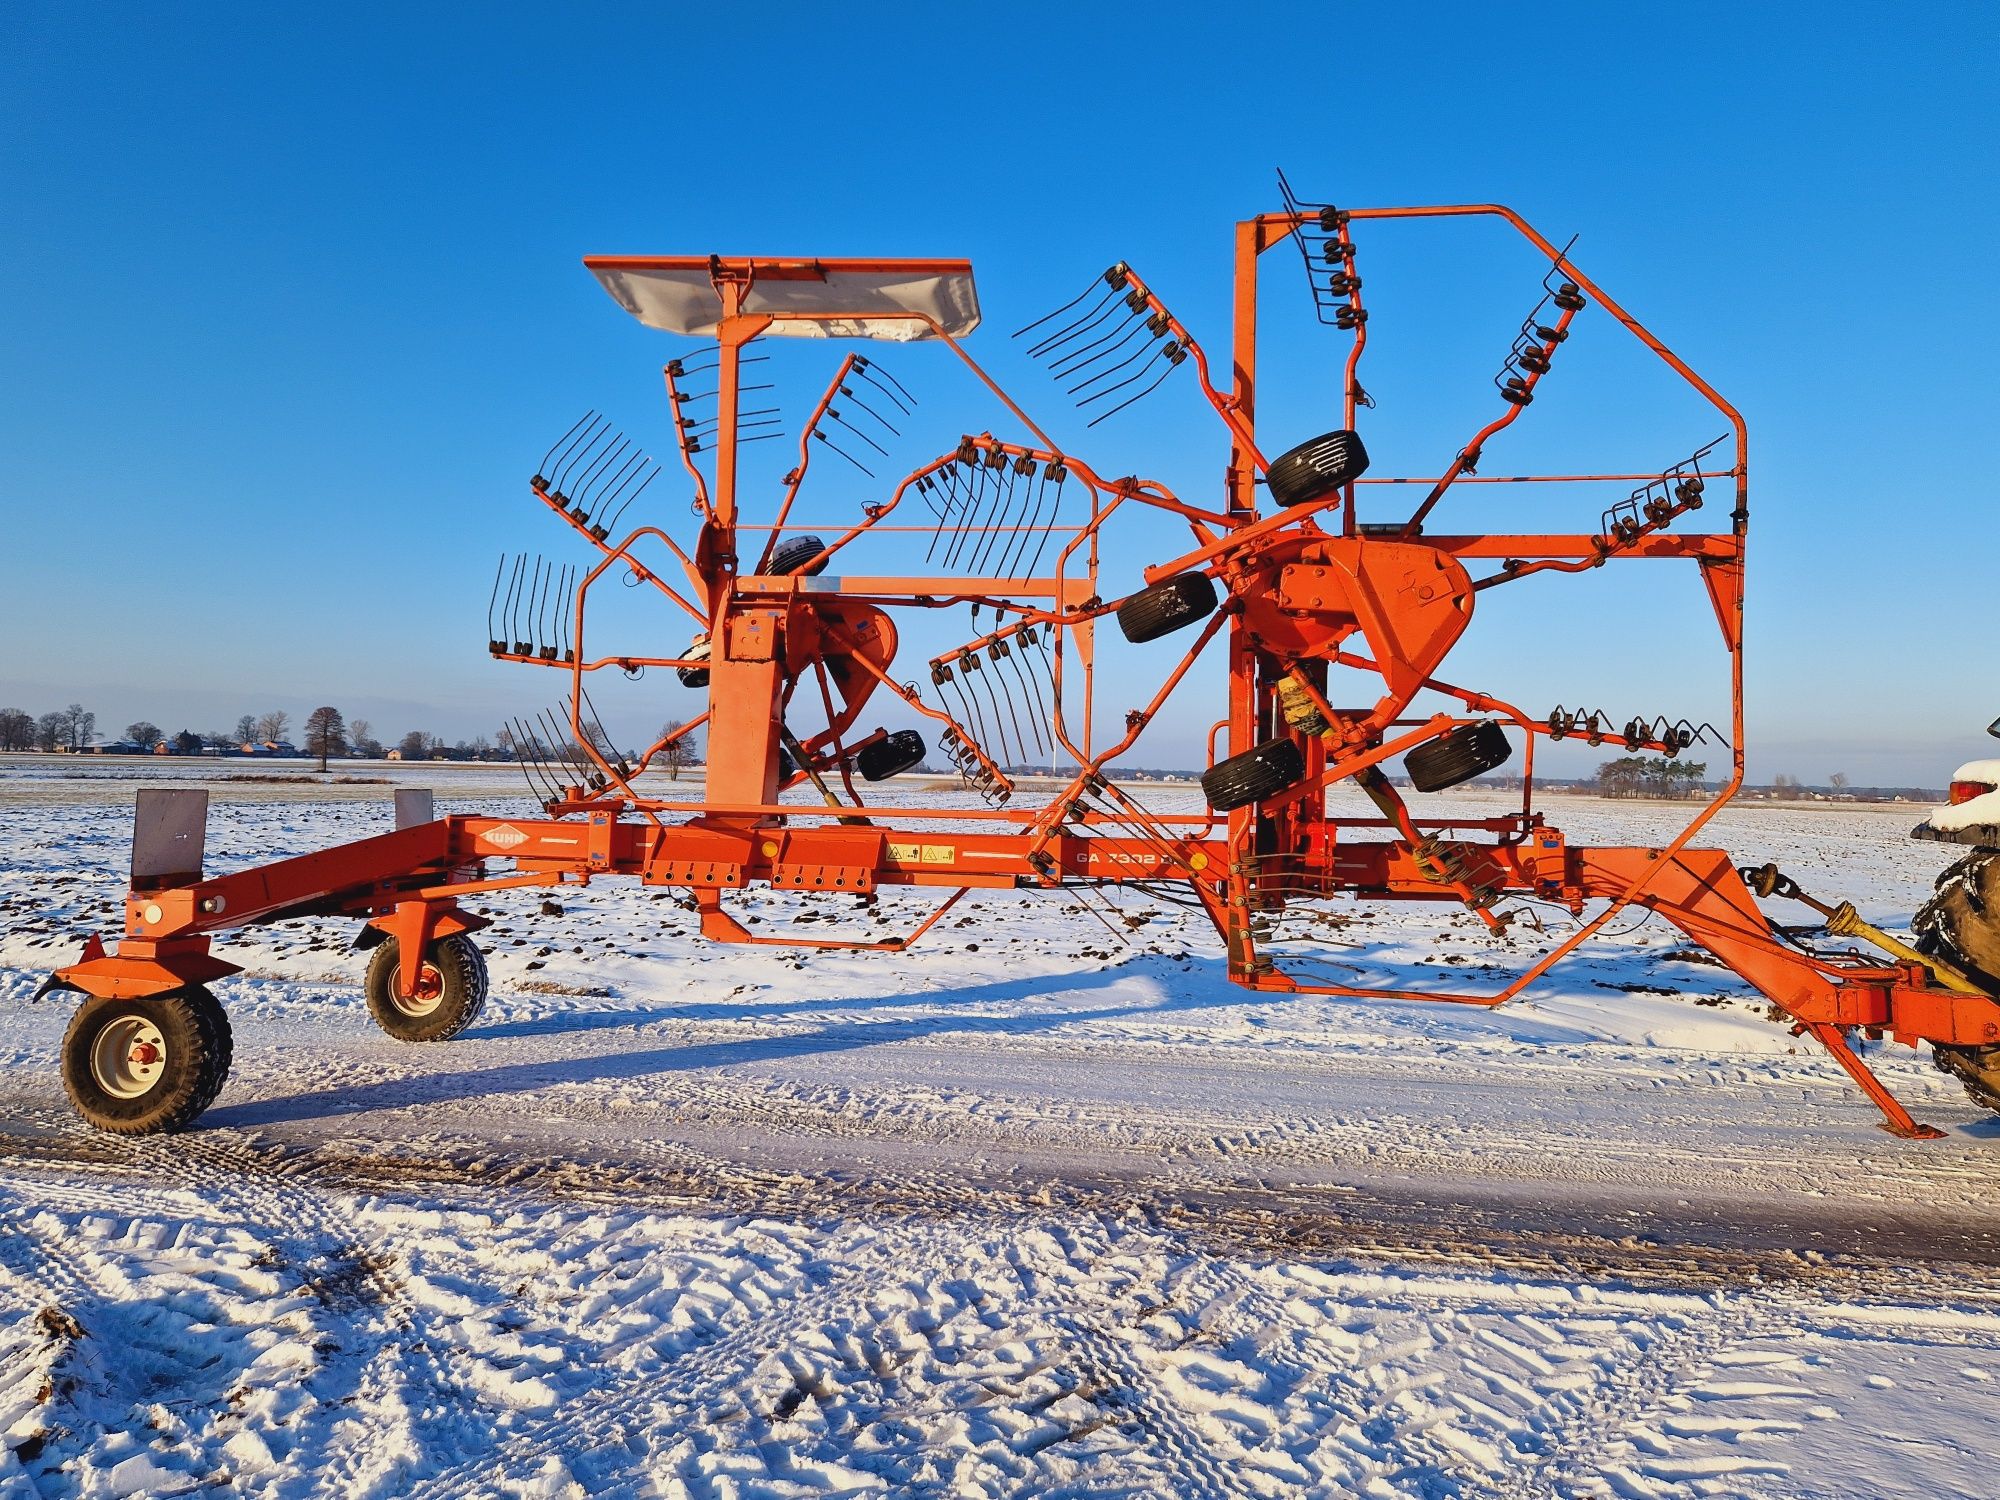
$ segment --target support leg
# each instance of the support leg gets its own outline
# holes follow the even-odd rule
[[[1849,1046],[1841,1029],[1829,1023],[1802,1023],[1802,1028],[1823,1044],[1853,1080],[1884,1114],[1884,1128],[1894,1135],[1908,1139],[1940,1139],[1945,1132],[1916,1121]]]

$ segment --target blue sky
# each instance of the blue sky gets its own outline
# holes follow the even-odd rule
[[[1227,347],[1230,222],[1275,204],[1274,165],[1310,196],[1357,204],[1501,200],[1528,214],[1747,413],[1754,457],[1749,649],[1752,774],[1938,784],[1999,710],[1991,453],[1995,402],[1995,15],[1988,7],[1228,7],[788,8],[79,6],[16,1],[0,19],[0,171],[10,186],[0,272],[8,357],[0,366],[0,702],[38,711],[80,698],[111,728],[137,717],[207,729],[266,708],[337,703],[391,735],[416,726],[457,739],[555,695],[554,686],[484,660],[486,590],[501,549],[579,558],[525,493],[535,459],[585,408],[602,408],[667,456],[657,366],[687,346],[626,319],[577,264],[591,252],[957,255],[974,260],[988,321],[972,343],[1061,441],[1108,472],[1144,471],[1205,499],[1218,478],[1223,434],[1183,383],[1089,433],[1005,335],[1128,258],[1212,349]],[[1434,473],[1492,410],[1489,377],[1535,294],[1539,268],[1495,227],[1369,232],[1361,241],[1372,306],[1370,445],[1383,472]],[[1526,584],[1488,596],[1446,675],[1505,692],[1534,713],[1560,703],[1713,718],[1724,708],[1708,610],[1690,570]],[[1660,468],[1721,431],[1592,309],[1539,401],[1486,471],[1586,460]],[[1266,337],[1288,369],[1262,411],[1273,450],[1326,427],[1338,343],[1309,323],[1291,265],[1268,271]],[[933,350],[906,351],[895,368],[926,397],[911,463],[1000,418],[961,388]],[[1455,496],[1438,529],[1590,528],[1609,496],[1562,496],[1532,510],[1495,489]],[[612,728],[632,738],[691,703],[659,676],[606,691]],[[1187,764],[1218,702],[1201,680],[1140,760]],[[1182,535],[1139,528],[1106,560],[1106,591],[1122,591]],[[807,409],[835,356],[822,349],[778,360],[788,412]],[[1108,706],[1141,699],[1154,656],[1111,662]],[[680,644],[678,621],[610,612],[642,649]],[[812,518],[848,515],[864,493],[830,476]],[[676,490],[647,519],[691,530]]]

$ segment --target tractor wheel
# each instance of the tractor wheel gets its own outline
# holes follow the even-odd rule
[[[903,730],[891,734],[859,751],[855,758],[855,765],[865,780],[878,782],[915,767],[923,761],[926,751],[924,741],[915,730]]]
[[[825,544],[819,536],[803,535],[782,542],[774,549],[768,567],[769,574],[780,576],[794,574],[824,550]],[[822,572],[830,559],[821,558],[817,564],[806,571],[806,576],[816,576]]]
[[[1207,616],[1216,608],[1218,597],[1214,582],[1205,574],[1188,571],[1134,593],[1118,607],[1117,616],[1121,630],[1129,642],[1142,643],[1157,639]]]
[[[1919,950],[1952,963],[1975,981],[2000,996],[2000,853],[1977,851],[1957,861],[1937,878],[1933,895],[1918,912],[1913,922]]]
[[[1500,726],[1490,720],[1459,726],[1407,753],[1403,764],[1416,790],[1427,793],[1447,789],[1505,763],[1511,757],[1511,746]]]
[[[431,1042],[447,1040],[463,1030],[477,1017],[488,995],[488,978],[485,960],[475,943],[460,933],[434,941],[426,952],[415,994],[403,994],[399,981],[399,942],[391,935],[374,949],[365,975],[364,992],[372,1018],[389,1035],[405,1042]]]
[[[1201,786],[1210,806],[1218,812],[1244,807],[1292,787],[1305,777],[1304,757],[1297,743],[1285,737],[1265,742],[1244,753],[1222,760],[1202,775]]]
[[[2000,1046],[1952,1046],[1933,1043],[1933,1063],[1938,1069],[1957,1078],[1968,1096],[1977,1104],[1989,1110],[2000,1112]]]
[[[227,1076],[232,1056],[232,1035],[225,1011],[206,988],[191,986],[166,994],[135,999],[89,998],[77,1009],[62,1043],[61,1070],[65,1089],[77,1113],[90,1125],[109,1132],[137,1135],[180,1131],[201,1115],[217,1096]]]
[[[1266,473],[1266,485],[1272,500],[1281,507],[1291,507],[1315,501],[1361,476],[1368,468],[1369,458],[1358,435],[1350,430],[1337,430],[1315,438],[1284,453],[1270,463]]]
[[[684,665],[676,668],[676,674],[684,687],[698,689],[707,687],[710,681],[710,670],[707,666]],[[708,636],[704,633],[698,634],[682,654],[683,659],[706,661],[711,657],[711,647]]]

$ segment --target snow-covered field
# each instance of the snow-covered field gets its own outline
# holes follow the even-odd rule
[[[970,899],[911,954],[860,956],[704,946],[673,895],[619,884],[491,900],[494,997],[478,1026],[442,1048],[403,1047],[368,1025],[348,923],[303,923],[230,940],[237,1067],[219,1102],[189,1136],[134,1142],[84,1133],[66,1108],[54,1063],[69,1001],[28,997],[88,928],[115,929],[133,786],[183,768],[0,766],[0,1495],[1336,1496],[1986,1496],[2000,1493],[1989,1452],[2000,1417],[2000,1131],[1919,1055],[1886,1048],[1870,1058],[1943,1142],[1895,1142],[1822,1054],[1798,1046],[1728,974],[1695,960],[1664,924],[1626,922],[1529,1001],[1499,1011],[1251,997],[1224,983],[1213,936],[1181,909],[1128,892],[1111,908],[1038,895]],[[1906,838],[1917,810],[1743,808],[1717,819],[1715,841],[1900,927],[1956,850]],[[1353,974],[1489,989],[1562,928],[1500,940],[1436,910],[1356,902],[1317,927],[1322,960]],[[235,782],[213,780],[212,871],[387,828],[389,786]],[[910,903],[758,894],[743,903],[763,930],[886,933]],[[1569,798],[1548,806],[1575,841],[1659,842],[1687,809]],[[444,809],[529,811],[504,768],[353,773],[435,779]]]

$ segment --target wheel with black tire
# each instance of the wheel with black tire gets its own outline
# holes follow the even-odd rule
[[[1201,776],[1201,787],[1211,807],[1217,811],[1228,811],[1249,805],[1297,785],[1305,776],[1304,756],[1296,741],[1279,737],[1217,763]]]
[[[683,686],[692,689],[699,689],[708,686],[710,679],[710,668],[706,665],[683,665],[676,668],[676,673]],[[707,662],[711,656],[711,646],[708,635],[699,633],[681,655],[684,661]]]
[[[404,993],[400,979],[399,941],[391,935],[372,952],[364,980],[364,993],[371,1016],[386,1034],[406,1042],[433,1042],[447,1040],[465,1029],[477,1017],[488,995],[488,975],[484,957],[476,945],[464,934],[453,934],[434,941],[426,951],[414,993]]]
[[[863,778],[871,782],[878,782],[915,767],[923,761],[926,751],[924,741],[915,730],[903,730],[891,734],[865,747],[856,754],[855,763]]]
[[[1282,508],[1302,505],[1318,499],[1360,477],[1368,468],[1369,458],[1358,434],[1351,430],[1335,430],[1294,447],[1271,462],[1266,472],[1266,487],[1273,501]]]
[[[1912,924],[1920,952],[1946,960],[2000,997],[2000,853],[1984,850],[1970,853],[1946,869],[1935,881],[1933,895],[1916,914]]]
[[[1161,637],[1204,618],[1217,607],[1218,596],[1214,583],[1205,573],[1187,572],[1164,580],[1132,594],[1117,609],[1117,620],[1128,642],[1144,643]]]
[[[794,574],[805,568],[805,576],[816,576],[822,572],[830,559],[821,557],[810,569],[804,567],[824,550],[825,544],[819,536],[803,535],[780,542],[773,551],[768,567],[769,575],[784,576]]]
[[[221,1090],[230,1066],[234,1043],[226,1013],[207,988],[190,986],[170,993],[142,998],[89,998],[79,1007],[62,1040],[61,1071],[65,1089],[77,1113],[94,1128],[136,1136],[183,1130],[206,1110]]]
[[[1404,766],[1418,792],[1433,792],[1447,789],[1501,765],[1511,757],[1511,745],[1500,726],[1491,720],[1460,725],[1406,754]]]

